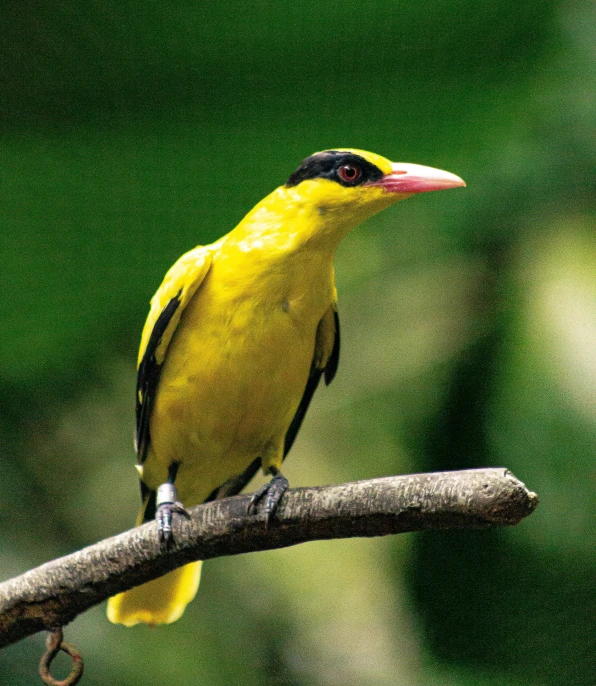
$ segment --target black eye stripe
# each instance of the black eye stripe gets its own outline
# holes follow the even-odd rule
[[[383,172],[377,167],[358,154],[333,150],[329,150],[307,157],[293,173],[285,184],[286,187],[293,187],[306,180],[320,178],[330,179],[346,187],[360,185],[367,182],[380,180],[383,176]],[[361,170],[361,175],[352,181],[340,178],[337,173],[342,166],[352,166]]]

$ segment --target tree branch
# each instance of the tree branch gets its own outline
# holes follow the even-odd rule
[[[434,529],[473,528],[516,524],[535,509],[539,499],[509,472],[502,468],[483,469],[398,476],[324,487],[304,488],[287,491],[274,518],[267,528],[262,515],[247,515],[249,496],[236,496],[190,508],[190,520],[177,516],[174,526],[175,542],[167,550],[160,546],[155,522],[148,523],[43,565],[0,585],[0,648],[38,631],[64,625],[85,610],[115,594],[152,579],[190,561],[284,547],[307,541],[360,536],[374,536]]]

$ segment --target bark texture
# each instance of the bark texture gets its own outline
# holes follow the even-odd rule
[[[286,492],[272,521],[266,527],[263,515],[247,514],[249,496],[237,496],[190,508],[190,520],[177,515],[174,524],[174,543],[166,549],[159,543],[155,521],[148,523],[45,564],[0,585],[0,648],[36,632],[64,625],[92,606],[115,594],[152,579],[190,561],[291,546],[305,541],[362,536],[366,537],[435,529],[462,528],[515,525],[535,509],[539,498],[504,468],[482,469],[397,476],[331,486],[293,489]]]

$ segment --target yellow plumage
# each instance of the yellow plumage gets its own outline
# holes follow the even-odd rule
[[[178,464],[175,482],[181,502],[187,507],[203,502],[229,480],[241,474],[259,457],[264,473],[275,474],[281,469],[287,433],[313,374],[327,369],[337,341],[333,253],[348,230],[373,214],[416,191],[389,189],[389,180],[396,177],[395,165],[373,153],[345,150],[316,154],[302,165],[306,170],[265,198],[230,233],[212,245],[195,248],[181,257],[169,271],[152,300],[139,351],[140,382],[150,372],[159,376],[157,386],[141,385],[138,390],[141,412],[139,422],[147,427],[139,440],[139,475],[147,493],[168,481],[170,465]],[[141,621],[152,625],[176,621],[198,589],[201,562],[191,563],[156,580],[109,599],[108,619],[130,626]],[[371,180],[355,183],[340,167],[343,160],[343,167],[360,165]],[[315,176],[321,166],[326,175]]]

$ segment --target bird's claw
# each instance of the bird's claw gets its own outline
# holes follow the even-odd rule
[[[160,542],[167,544],[172,540],[172,527],[173,513],[178,513],[190,519],[190,516],[188,512],[179,501],[172,503],[161,503],[156,509],[156,518]]]
[[[189,514],[182,504],[177,499],[177,491],[173,484],[167,483],[160,485],[157,492],[157,501],[155,518],[157,522],[159,539],[161,543],[167,544],[171,542],[172,538],[172,522],[174,513],[181,514],[187,518],[191,518]]]
[[[256,513],[258,503],[266,497],[264,512],[267,523],[275,513],[285,492],[289,487],[289,481],[279,472],[267,483],[262,486],[252,494],[248,508],[248,515],[254,510]]]

